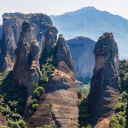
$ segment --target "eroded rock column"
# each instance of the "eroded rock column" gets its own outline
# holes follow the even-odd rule
[[[119,94],[118,85],[118,72],[119,64],[118,49],[117,44],[115,41],[112,33],[104,33],[102,37],[101,36],[95,46],[94,52],[95,60],[95,67],[93,72],[93,76],[91,81],[91,85],[90,92],[88,98],[92,120],[92,126],[94,126],[100,122],[101,121],[103,121],[107,120],[106,123],[104,122],[102,128],[108,128],[109,126],[109,121],[114,113],[115,113],[115,109],[118,99],[120,92]],[[99,125],[98,128],[100,127]]]

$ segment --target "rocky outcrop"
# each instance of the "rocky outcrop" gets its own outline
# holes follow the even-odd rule
[[[115,41],[112,33],[104,33],[102,37],[101,36],[95,46],[94,53],[96,64],[95,62],[95,67],[93,72],[93,76],[91,81],[91,85],[90,92],[88,98],[92,120],[92,124],[93,128],[97,123],[98,128],[99,128],[101,123],[102,127],[103,128],[107,128],[109,127],[109,123],[108,123],[111,118],[111,116],[115,113],[115,109],[118,99],[120,92],[119,94],[118,85],[118,73],[119,63],[118,50],[117,45]],[[104,121],[107,120],[107,122]]]
[[[52,22],[50,18],[46,15],[42,14],[31,14],[13,13],[5,13],[3,16],[3,33],[2,38],[0,41],[0,72],[8,71],[13,69],[15,59],[14,56],[14,52],[17,47],[17,43],[19,42],[20,35],[22,30],[21,27],[24,21],[28,20],[30,22],[31,26],[32,33],[33,37],[33,39],[37,40],[39,43],[39,47],[40,45],[41,50],[44,50],[44,46],[46,41],[46,38],[50,30],[51,35],[54,37],[57,35],[57,30],[52,26]],[[50,44],[50,39],[52,39],[50,36],[49,39],[47,42]],[[52,29],[53,28],[55,29]]]
[[[57,36],[58,30],[54,27],[53,26],[49,27],[49,28],[46,35],[46,39],[44,43],[44,48],[46,49],[50,49],[51,45],[52,47],[53,45],[56,41],[57,40]]]
[[[92,76],[93,72],[93,67],[94,69],[95,62],[94,58],[93,53],[95,42],[89,38],[85,37],[77,37],[73,39],[67,41],[67,43],[71,52],[72,57],[74,65],[75,78],[79,80],[90,80]]]
[[[21,30],[22,20],[15,19],[10,17],[7,17],[3,19],[3,30],[2,39],[0,41],[0,72],[8,71],[13,69],[14,61],[14,53],[16,46],[17,43],[20,35]]]
[[[62,61],[63,61],[67,64],[70,69],[70,70],[74,72],[74,69],[71,55],[65,40],[61,35],[57,42],[57,48],[56,52],[57,50],[56,55],[56,60],[55,60],[57,64]]]
[[[15,63],[13,71],[14,78],[18,83],[22,85],[27,86],[28,92],[28,97],[31,96],[32,92],[32,84],[34,81],[39,79],[39,62],[40,52],[39,43],[37,41],[33,41],[32,31],[31,30],[31,26],[29,22],[24,22],[22,26],[22,31],[19,42],[18,43],[17,47],[15,51]]]
[[[39,80],[39,72],[40,70],[39,61],[41,50],[39,46],[39,42],[35,40],[33,40],[33,36],[30,23],[27,21],[28,22],[24,22],[22,26],[22,32],[19,41],[17,45],[17,47],[15,51],[15,63],[13,71],[13,77],[15,81],[19,84],[27,87],[27,101],[26,108],[24,114],[24,119],[27,120],[29,119],[31,115],[30,116],[29,111],[27,107],[28,103],[32,98],[32,91],[33,93],[32,83],[37,80]]]
[[[52,125],[56,125],[60,128],[78,128],[78,105],[77,107],[78,101],[77,92],[75,88],[75,83],[74,79],[73,66],[71,56],[67,46],[63,37],[61,37],[58,39],[57,46],[56,55],[56,59],[57,65],[56,63],[56,68],[53,74],[50,76],[48,84],[46,88],[45,94],[42,97],[39,103],[39,107],[37,111],[35,113],[30,119],[27,124],[27,128],[35,128],[39,126],[47,125],[51,126]],[[65,58],[60,58],[63,56]]]
[[[8,126],[6,118],[5,118],[1,112],[0,113],[0,127],[4,126]]]

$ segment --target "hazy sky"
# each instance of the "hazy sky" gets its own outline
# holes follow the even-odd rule
[[[31,13],[38,13],[38,12],[47,14],[48,15],[58,15],[66,12],[73,11],[79,9],[83,7],[89,6],[93,6],[100,10],[107,11],[113,14],[117,14],[120,15],[125,18],[128,19],[128,0],[0,0],[0,17],[5,12],[14,12]]]

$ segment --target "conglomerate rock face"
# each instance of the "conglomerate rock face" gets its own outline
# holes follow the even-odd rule
[[[39,103],[39,107],[37,111],[35,113],[29,120],[27,124],[27,127],[30,128],[35,128],[39,126],[47,125],[52,126],[52,125],[56,125],[60,128],[78,128],[78,105],[77,107],[78,101],[77,92],[75,88],[75,84],[74,77],[72,61],[69,50],[68,49],[63,37],[60,37],[58,40],[57,44],[56,59],[57,61],[56,68],[53,74],[50,76],[48,84],[46,88],[45,94],[42,97]],[[60,56],[62,56],[61,52],[63,53],[65,58],[62,60],[60,60]]]
[[[3,16],[3,24],[1,29],[0,30],[0,36],[2,35],[2,38],[0,37],[0,72],[9,71],[13,69],[15,59],[14,56],[14,52],[17,47],[22,29],[22,25],[24,21],[28,20],[30,22],[31,26],[32,33],[33,37],[33,39],[37,40],[39,43],[39,47],[40,45],[41,50],[44,50],[46,42],[48,42],[47,43],[49,47],[53,40],[53,38],[49,37],[49,40],[46,41],[47,36],[52,36],[57,38],[57,32],[58,32],[55,27],[52,26],[52,22],[49,16],[42,14],[39,13],[35,14],[31,14],[13,13],[5,13]]]
[[[95,60],[93,54],[94,47],[95,43],[95,41],[91,40],[92,39],[85,37],[80,37],[82,36],[78,37],[77,37],[73,39],[67,40],[67,44],[69,47],[69,49],[71,53],[73,61],[74,66],[75,78],[79,80],[88,80],[86,79],[90,80],[93,74],[94,64],[95,66]]]
[[[118,99],[120,92],[119,94],[118,85],[118,73],[119,63],[118,50],[117,45],[115,41],[112,33],[104,33],[102,37],[100,37],[98,41],[95,45],[94,53],[96,64],[95,62],[95,67],[93,72],[93,76],[91,81],[91,85],[90,92],[88,98],[92,120],[92,126],[94,126],[100,122],[100,121],[104,121],[98,125],[103,124],[104,124],[103,128],[105,127],[109,127],[109,123],[108,122],[113,114],[115,113],[115,109]],[[107,123],[104,122],[107,120]]]

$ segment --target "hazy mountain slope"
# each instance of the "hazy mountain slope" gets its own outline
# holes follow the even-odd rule
[[[89,37],[94,40],[97,41],[99,36],[103,34],[105,32],[112,32],[114,35],[117,42],[119,48],[120,58],[127,58],[128,60],[127,48],[128,50],[128,20],[125,19],[117,15],[114,15],[104,11],[100,11],[96,9],[93,7],[86,7],[79,10],[73,12],[69,12],[62,15],[56,16],[51,16],[53,23],[58,29],[60,34],[63,33],[65,38],[68,39],[75,38],[73,37],[80,36],[84,36]]]

